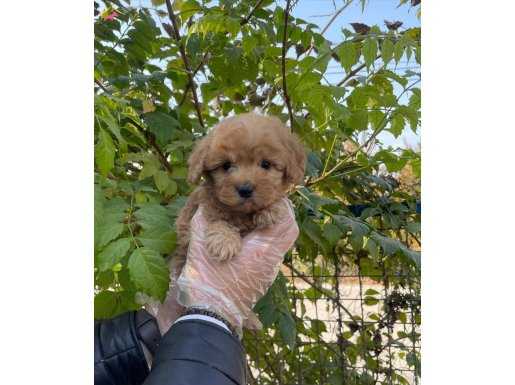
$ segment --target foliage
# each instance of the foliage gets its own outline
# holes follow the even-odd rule
[[[309,384],[339,384],[408,383],[404,372],[393,369],[392,360],[402,362],[419,376],[420,274],[420,215],[416,207],[419,200],[420,151],[387,147],[379,139],[384,131],[398,137],[406,130],[418,131],[420,118],[419,72],[395,70],[401,59],[420,63],[420,29],[389,30],[372,25],[365,34],[343,29],[340,43],[329,42],[318,26],[292,16],[293,2],[287,1],[287,11],[272,1],[155,1],[144,7],[125,1],[97,1],[95,11],[95,317],[102,318],[140,307],[147,295],[162,300],[168,287],[168,273],[165,260],[175,249],[174,221],[192,187],[186,181],[186,160],[194,141],[225,116],[251,110],[257,107],[288,122],[309,150],[305,184],[291,193],[301,233],[294,249],[286,258],[283,272],[256,307],[265,329],[245,335],[245,343],[257,383],[297,383],[300,375]],[[351,312],[340,299],[341,275],[357,275],[360,287],[369,281],[380,283],[384,289],[362,292],[361,312]],[[322,301],[329,312],[339,313],[336,341],[326,337],[332,324],[313,316],[305,307]],[[343,79],[331,84],[326,79],[330,67],[339,66]],[[398,323],[405,325],[402,330],[395,329]]]

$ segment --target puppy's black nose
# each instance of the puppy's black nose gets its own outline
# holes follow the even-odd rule
[[[252,196],[253,191],[253,187],[250,183],[246,183],[242,185],[237,187],[238,194],[243,198],[248,198]]]

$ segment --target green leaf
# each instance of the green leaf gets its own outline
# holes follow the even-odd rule
[[[420,233],[421,229],[421,226],[419,222],[408,222],[406,226],[406,230],[411,233],[415,234]]]
[[[310,320],[311,324],[311,327],[315,333],[315,334],[319,335],[322,333],[327,331],[327,328],[324,322],[320,320],[316,319],[312,319]]]
[[[402,244],[398,241],[394,239],[383,236],[375,232],[374,231],[371,235],[371,236],[383,250],[386,256],[387,255],[391,255],[395,253],[400,250]]]
[[[294,349],[296,342],[296,325],[294,320],[290,313],[282,313],[281,311],[279,318],[278,324],[280,333],[283,340],[290,348],[290,349]]]
[[[343,234],[339,227],[331,223],[328,223],[324,225],[323,233],[324,237],[328,240],[331,245],[335,245],[342,235]]]
[[[169,272],[163,257],[156,251],[145,247],[141,247],[134,250],[129,259],[128,266],[131,280],[135,285],[137,289],[161,301],[165,299],[169,286]]]
[[[116,293],[112,291],[103,291],[95,295],[94,302],[94,318],[98,320],[99,319],[107,319],[113,317],[117,313],[119,306],[118,297]]]
[[[191,29],[191,33],[200,33],[205,35],[210,32],[215,33],[223,33],[228,32],[234,36],[239,32],[240,28],[239,20],[235,18],[231,17],[218,13],[213,13],[205,15],[201,18],[193,25]]]
[[[174,249],[176,244],[176,233],[167,226],[157,226],[151,228],[147,230],[143,230],[136,238],[144,246],[160,252],[158,253],[167,254],[171,253]]]
[[[272,286],[267,292],[255,305],[254,310],[257,313],[262,324],[265,329],[271,327],[278,317],[277,307],[274,302]]]
[[[126,254],[129,250],[131,243],[130,239],[126,238],[121,238],[109,244],[99,253],[97,257],[98,267],[100,271],[105,271],[110,269],[116,264],[121,261]]]
[[[371,296],[378,295],[380,294],[377,290],[370,288],[366,290],[365,293],[366,296]]]
[[[94,221],[95,227],[101,224],[104,214],[104,205],[105,199],[104,194],[101,188],[98,184],[95,184],[94,189]]]
[[[351,113],[351,115],[348,121],[348,126],[354,130],[359,130],[359,131],[367,129],[368,125],[368,115],[367,111],[363,110],[359,110]]]
[[[402,57],[404,52],[405,44],[403,40],[399,40],[394,46],[394,56],[396,64],[398,64]]]
[[[417,251],[412,250],[403,245],[400,248],[401,252],[407,257],[414,262],[418,269],[421,267],[421,253]]]
[[[383,62],[384,62],[385,66],[392,60],[394,51],[394,44],[391,40],[387,39],[385,39],[382,44],[381,50],[381,54]]]
[[[156,171],[153,176],[156,186],[160,192],[164,192],[167,188],[171,181],[166,171]]]
[[[141,180],[153,176],[160,168],[160,164],[157,158],[149,153],[149,156],[145,158],[144,164],[138,176],[138,179]]]
[[[376,305],[379,301],[379,300],[373,297],[365,297],[364,300],[365,305],[370,306]]]
[[[176,4],[178,4],[178,10],[180,14],[182,20],[186,20],[192,16],[196,13],[201,10],[200,6],[197,1],[192,0],[189,0],[185,1],[180,1],[182,2],[175,1]]]
[[[389,131],[393,134],[395,138],[398,138],[402,133],[403,132],[405,123],[404,118],[400,113],[394,113],[392,117],[390,126]]]
[[[378,246],[376,242],[372,239],[370,237],[367,241],[366,248],[370,254],[373,258],[377,258],[379,254]]]
[[[385,121],[385,113],[381,111],[373,110],[375,111],[371,111],[368,113],[368,117],[373,129],[377,130],[384,127]]]
[[[125,227],[123,223],[109,223],[101,225],[95,227],[95,243],[98,248],[100,248],[104,246],[114,239],[118,237],[123,231]]]
[[[343,67],[347,73],[352,70],[352,66],[358,62],[359,56],[359,52],[356,43],[348,41],[342,43],[337,52],[340,58],[341,63]]]
[[[296,333],[295,328],[295,323],[291,315],[288,297],[287,282],[283,274],[280,271],[277,277],[265,295],[258,301],[254,307],[254,310],[258,315],[265,328],[272,326],[272,324],[276,325],[283,339],[292,349],[295,344],[295,337]]]
[[[166,207],[159,204],[153,203],[149,203],[145,204],[140,204],[138,210],[134,214],[135,218],[136,218],[139,225],[143,227],[143,229],[150,229],[154,227],[168,227],[171,231],[173,222],[170,211]]]
[[[95,146],[95,158],[97,166],[101,174],[105,177],[111,171],[114,166],[115,152],[116,149],[112,139],[109,133],[103,129],[99,129],[98,140],[97,144]]]
[[[370,230],[369,226],[365,223],[353,218],[341,215],[334,215],[333,217],[336,221],[345,231],[349,229],[353,232],[352,233],[359,237],[363,237],[368,234]]]
[[[323,167],[322,161],[320,159],[318,155],[314,152],[310,152],[307,157],[306,168],[306,175],[311,176],[318,176],[321,171],[322,171]]]
[[[399,106],[397,109],[397,113],[399,113],[403,115],[408,121],[413,132],[417,133],[416,132],[418,125],[418,123],[419,115],[417,110],[412,108],[408,106]]]
[[[143,118],[149,129],[155,136],[158,144],[161,146],[164,146],[168,144],[172,138],[173,133],[175,129],[179,128],[179,123],[176,119],[169,115],[159,111],[153,111],[155,112],[150,112],[143,115]]]
[[[305,219],[301,226],[301,231],[307,234],[310,239],[312,240],[324,250],[327,250],[327,244],[324,239],[320,226],[311,220],[307,218]]]
[[[378,46],[377,40],[374,38],[370,38],[370,37],[366,39],[365,40],[362,50],[366,66],[369,67],[375,62],[377,54]]]
[[[381,276],[382,278],[383,272],[372,260],[371,260],[367,258],[363,258],[359,260],[360,271],[363,276],[367,276],[372,278],[376,280],[379,280]]]

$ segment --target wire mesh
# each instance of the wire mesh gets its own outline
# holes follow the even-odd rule
[[[296,345],[292,348],[285,346],[276,330],[271,329],[246,335],[245,342],[249,364],[249,384],[382,384],[389,385],[400,384],[419,385],[420,365],[418,359],[420,352],[420,276],[412,272],[389,274],[383,264],[381,274],[364,274],[358,262],[356,272],[350,273],[342,258],[335,256],[314,259],[307,263],[294,254],[281,271],[286,278],[290,303],[296,326]],[[318,328],[320,333],[312,332]]]

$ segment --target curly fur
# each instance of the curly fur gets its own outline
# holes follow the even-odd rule
[[[190,222],[199,205],[203,205],[206,219],[208,223],[207,248],[211,256],[220,260],[226,260],[238,253],[241,247],[241,237],[253,230],[271,225],[281,218],[277,203],[293,185],[302,183],[306,158],[304,149],[300,142],[278,118],[265,116],[252,113],[248,113],[224,119],[205,137],[197,143],[188,161],[188,180],[192,183],[197,184],[204,179],[191,195],[177,218],[178,247],[176,251],[175,263],[180,266],[184,263],[188,247]],[[254,187],[251,198],[242,198],[236,189],[243,184],[249,184]],[[263,161],[267,162],[270,167],[263,167]]]

